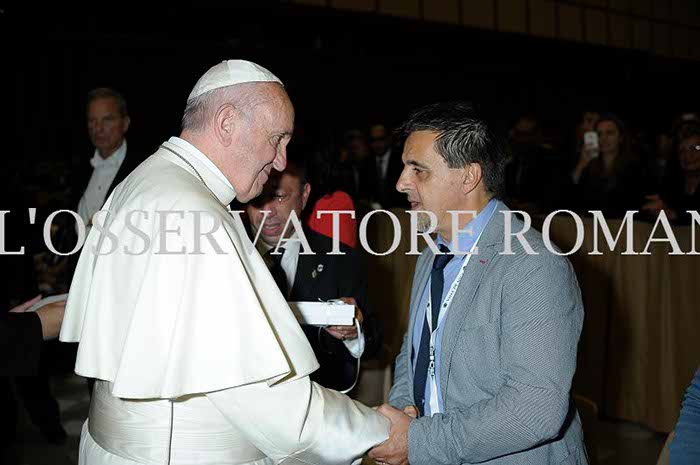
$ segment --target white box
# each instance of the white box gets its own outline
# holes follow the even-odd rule
[[[355,306],[337,300],[325,302],[289,302],[289,305],[300,324],[304,324],[316,326],[349,325],[354,325]]]

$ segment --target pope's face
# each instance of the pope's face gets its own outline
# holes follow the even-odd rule
[[[246,210],[254,233],[260,232],[260,238],[270,246],[276,246],[282,236],[285,227],[292,212],[300,218],[308,200],[311,186],[307,183],[302,184],[299,177],[291,171],[285,171],[281,173],[273,173],[264,188],[262,194],[247,205]],[[295,229],[290,225],[287,229],[285,236],[290,237]],[[264,211],[270,211],[263,224]]]
[[[286,147],[293,131],[294,119],[294,109],[286,93],[280,85],[270,86],[270,94],[267,100],[259,104],[242,119],[242,129],[235,148],[240,154],[237,165],[229,169],[235,172],[237,181],[236,192],[237,199],[242,202],[246,202],[260,195],[269,177],[272,170],[283,171],[286,165]]]
[[[431,131],[415,131],[407,138],[402,156],[404,167],[396,186],[399,191],[406,194],[412,210],[423,211],[429,211],[435,214],[438,220],[437,231],[443,235],[450,231],[452,220],[449,210],[460,210],[460,202],[465,169],[450,169],[443,157],[435,149],[433,145],[439,133]],[[426,231],[430,224],[427,214],[422,214],[418,216],[418,231]]]
[[[89,103],[87,114],[88,131],[91,142],[99,152],[102,157],[106,158],[116,151],[122,144],[130,123],[129,117],[120,113],[117,100],[111,97],[105,97],[96,99]]]

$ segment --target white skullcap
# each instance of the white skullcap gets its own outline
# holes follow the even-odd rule
[[[266,69],[252,62],[244,60],[226,60],[209,69],[197,82],[188,97],[188,101],[214,89],[230,86],[243,83],[256,82],[276,82],[282,84],[280,79]]]

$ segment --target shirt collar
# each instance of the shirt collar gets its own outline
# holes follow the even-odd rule
[[[99,149],[96,148],[93,156],[90,162],[93,168],[120,167],[125,158],[127,149],[127,144],[125,139],[122,143],[117,150],[108,157],[104,159],[100,154]]]
[[[382,161],[383,161],[389,158],[391,154],[392,148],[390,147],[381,155],[376,158]]]
[[[472,248],[485,228],[494,212],[499,202],[495,199],[491,199],[487,204],[457,235],[458,251],[454,255],[466,255]],[[452,251],[452,245],[451,241],[447,241],[438,233],[437,240],[438,245],[442,244]]]
[[[215,195],[222,204],[227,205],[231,203],[235,197],[235,190],[229,181],[214,163],[203,153],[193,145],[183,139],[176,137],[172,137],[162,145],[174,150],[179,155],[186,158],[187,162],[191,163],[199,174],[203,179],[206,185]]]
[[[300,242],[298,239],[298,234],[295,232],[280,248],[285,248],[285,254],[289,253],[295,253],[300,247]],[[262,238],[259,238],[256,244],[256,248],[261,255],[264,255],[270,250],[277,246],[276,245],[272,246],[269,245],[262,240]],[[252,230],[254,240],[255,232]]]

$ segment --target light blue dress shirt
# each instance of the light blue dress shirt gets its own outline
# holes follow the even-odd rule
[[[460,232],[457,236],[459,250],[463,255],[458,254],[447,264],[443,271],[444,281],[442,300],[445,299],[449,289],[458,275],[467,256],[465,252],[469,252],[494,213],[498,200],[492,199],[480,213],[466,226],[465,231]],[[443,308],[441,300],[440,305],[433,304],[433,308],[440,308],[439,322],[435,340],[435,374],[438,393],[438,403],[440,412],[432,412],[430,407],[431,389],[430,378],[425,385],[425,416],[443,412],[443,400],[440,394],[441,341],[444,327],[443,323],[449,308]],[[423,330],[423,326],[426,321],[426,315],[430,286],[430,280],[428,280],[425,287],[422,291],[413,330],[413,352],[412,362],[414,373]],[[452,251],[452,245],[438,234],[437,245],[443,244]]]

